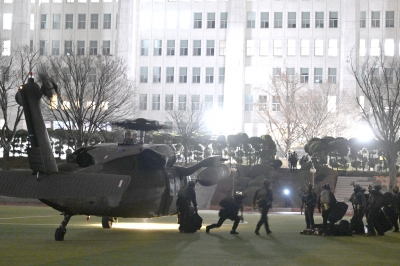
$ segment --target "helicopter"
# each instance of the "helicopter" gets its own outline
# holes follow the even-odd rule
[[[127,134],[122,144],[101,144],[80,148],[68,154],[65,162],[57,165],[52,151],[50,141],[41,111],[41,97],[51,97],[57,87],[56,84],[45,84],[40,87],[31,75],[26,84],[20,86],[16,96],[17,103],[23,107],[24,114],[31,145],[28,149],[28,158],[30,169],[24,170],[18,170],[0,171],[0,195],[11,197],[38,199],[45,204],[60,212],[64,218],[54,234],[55,241],[63,241],[66,233],[66,228],[72,216],[81,215],[102,217],[102,228],[111,228],[118,218],[150,218],[177,215],[176,202],[179,190],[187,184],[187,177],[199,170],[196,181],[202,186],[211,186],[230,176],[231,170],[224,162],[227,160],[220,156],[209,157],[192,166],[187,167],[175,165],[176,161],[176,152],[172,146],[164,144],[144,144],[145,131],[165,129],[165,125],[161,125],[156,121],[147,120],[142,118],[120,122],[115,122],[115,125],[137,131],[137,141]]]

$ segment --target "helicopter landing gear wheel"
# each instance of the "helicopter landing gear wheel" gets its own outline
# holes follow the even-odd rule
[[[54,236],[56,241],[63,241],[66,233],[66,227],[69,221],[72,216],[73,215],[67,212],[63,212],[62,215],[64,215],[64,219],[61,223],[60,227],[56,229]]]
[[[112,228],[113,224],[115,221],[115,219],[111,217],[102,217],[102,226],[104,229],[108,229]]]

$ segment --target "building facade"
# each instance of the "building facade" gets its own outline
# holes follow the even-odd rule
[[[188,104],[204,103],[207,107],[208,125],[214,134],[245,132],[250,136],[258,136],[268,133],[266,123],[257,113],[252,103],[263,101],[271,108],[276,108],[274,100],[258,94],[256,88],[267,87],[274,74],[283,71],[299,75],[301,82],[310,84],[325,82],[337,83],[341,89],[357,94],[357,85],[349,70],[351,59],[360,60],[366,55],[378,55],[383,47],[387,56],[398,56],[400,52],[400,3],[396,0],[222,0],[31,0],[0,0],[1,19],[0,23],[1,37],[6,40],[6,48],[3,54],[16,45],[24,44],[39,47],[41,55],[52,55],[67,54],[74,47],[76,53],[103,54],[114,54],[125,58],[139,90],[139,109],[141,117],[167,122],[166,111],[173,108],[182,109]]]

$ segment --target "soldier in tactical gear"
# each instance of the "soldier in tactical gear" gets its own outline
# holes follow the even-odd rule
[[[187,186],[181,188],[181,189],[178,193],[178,197],[176,203],[177,209],[178,211],[179,225],[180,223],[179,230],[182,234],[188,232],[189,225],[190,209],[191,203],[192,205],[195,213],[197,213],[197,205],[195,189],[195,182],[193,181],[189,181]]]
[[[254,196],[253,201],[253,208],[255,209],[256,203],[261,213],[261,217],[256,227],[255,232],[256,235],[259,235],[259,231],[262,225],[264,225],[266,230],[267,234],[271,234],[272,232],[269,227],[268,220],[268,212],[272,205],[273,197],[272,191],[270,188],[270,183],[268,180],[264,180],[263,183],[263,188],[257,190]]]
[[[400,221],[400,200],[399,187],[395,185],[392,189],[393,191],[393,206],[395,210],[395,218],[393,219],[394,225],[395,228],[393,232],[399,232],[399,228],[398,221]]]
[[[323,229],[323,235],[325,236],[331,234],[333,231],[333,226],[335,224],[330,221],[329,224],[329,229],[328,231],[328,226],[327,224],[330,212],[331,212],[332,208],[337,202],[337,201],[334,195],[330,190],[330,184],[326,183],[322,185],[322,191],[318,197],[318,210],[320,214],[321,212],[321,207],[322,207]]]
[[[229,197],[225,198],[220,202],[221,210],[219,211],[219,215],[220,217],[217,223],[206,226],[206,233],[209,233],[211,229],[215,228],[219,228],[224,222],[227,218],[235,222],[234,223],[230,232],[230,234],[239,234],[236,230],[241,219],[241,218],[238,214],[239,211],[243,209],[242,203],[244,198],[246,197],[241,194],[242,193],[238,193],[233,197]]]
[[[360,185],[354,185],[354,192],[351,197],[350,200],[352,203],[353,208],[354,212],[353,216],[351,220],[351,227],[353,234],[365,234],[364,229],[363,218],[365,213],[366,203],[366,199],[363,191],[364,191]]]
[[[370,190],[370,194],[368,198],[366,210],[368,213],[367,217],[368,229],[368,236],[376,236],[377,231],[378,235],[383,236],[384,234],[383,229],[382,231],[381,227],[377,221],[379,214],[380,209],[383,207],[384,201],[382,193],[380,191],[382,187],[381,185],[375,185],[371,191]]]
[[[304,205],[305,210],[304,210],[306,225],[306,229],[314,229],[315,225],[314,220],[314,211],[317,201],[317,196],[314,192],[312,183],[308,183],[308,185],[306,185],[307,189],[307,191],[303,191],[303,193],[301,196],[302,204],[302,208]]]

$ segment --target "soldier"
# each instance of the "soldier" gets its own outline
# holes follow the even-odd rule
[[[317,196],[314,192],[312,183],[308,183],[307,187],[307,191],[304,192],[301,197],[302,201],[302,206],[304,206],[305,210],[304,210],[306,225],[306,229],[314,229],[315,225],[314,220],[314,211],[317,201]]]
[[[382,187],[381,185],[376,185],[373,187],[375,188],[370,191],[370,194],[368,198],[366,210],[368,213],[367,219],[368,227],[368,236],[376,236],[376,231],[379,235],[383,237],[384,233],[382,229],[377,220],[379,215],[379,212],[382,207],[384,202],[382,193],[380,191]]]
[[[364,229],[363,218],[365,213],[366,203],[365,195],[364,195],[362,187],[359,185],[355,185],[354,188],[354,192],[351,197],[350,200],[352,203],[353,208],[354,212],[353,216],[351,220],[351,227],[353,234],[365,234]]]
[[[195,189],[195,182],[193,181],[189,181],[187,187],[182,187],[178,194],[178,198],[176,202],[178,213],[179,222],[180,226],[179,227],[179,231],[182,233],[188,232],[189,225],[190,209],[191,204],[193,205],[194,211],[196,214],[197,212],[197,205]]]
[[[330,186],[328,183],[324,183],[322,187],[322,191],[318,197],[318,210],[320,214],[321,212],[321,206],[322,208],[323,228],[323,236],[330,235],[333,231],[333,224],[331,221],[329,224],[329,231],[327,224],[329,215],[331,211],[333,206],[335,205],[337,201],[334,195],[330,190]]]
[[[269,227],[268,220],[268,212],[272,205],[273,197],[272,191],[270,188],[270,183],[268,180],[264,180],[263,183],[263,188],[257,190],[254,196],[253,201],[253,208],[255,209],[256,203],[261,213],[261,217],[256,227],[255,232],[256,235],[259,235],[259,231],[262,225],[264,225],[266,230],[267,234],[271,234],[272,232]]]
[[[400,200],[399,187],[395,185],[394,185],[392,189],[393,191],[393,204],[395,211],[395,219],[393,219],[394,224],[395,228],[396,229],[392,232],[399,232],[399,228],[398,221],[400,221]]]
[[[234,223],[230,232],[230,234],[239,234],[236,230],[241,219],[241,218],[238,214],[239,211],[243,209],[242,203],[244,198],[244,196],[243,195],[238,193],[233,197],[229,197],[225,198],[220,202],[221,210],[219,211],[219,215],[220,217],[217,223],[218,224],[213,224],[206,226],[206,233],[209,233],[211,229],[215,228],[219,228],[224,222],[227,218],[235,222]]]

